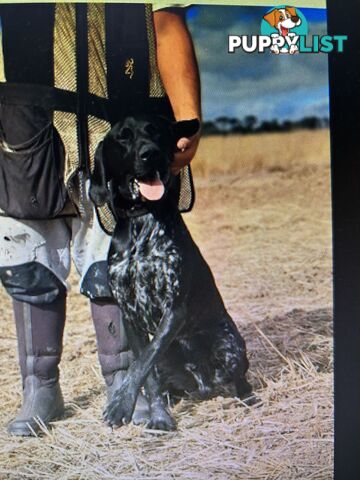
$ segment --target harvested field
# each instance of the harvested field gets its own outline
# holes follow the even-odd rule
[[[253,480],[332,479],[333,421],[332,380],[332,302],[329,134],[326,130],[313,132],[303,131],[287,134],[270,134],[205,138],[194,162],[197,202],[193,212],[186,215],[186,221],[212,269],[227,306],[247,342],[250,361],[249,378],[262,402],[247,408],[240,400],[220,397],[201,403],[183,399],[174,409],[179,428],[175,433],[156,434],[140,427],[128,426],[112,431],[100,419],[105,400],[104,389],[96,356],[96,344],[86,299],[77,294],[77,279],[74,272],[71,277],[72,290],[69,297],[69,310],[62,366],[62,385],[67,406],[66,416],[40,438],[24,439],[8,438],[5,426],[20,405],[20,385],[16,359],[16,341],[9,300],[2,289],[0,309],[2,320],[0,355],[0,373],[2,404],[0,423],[0,479],[196,479],[236,479]]]

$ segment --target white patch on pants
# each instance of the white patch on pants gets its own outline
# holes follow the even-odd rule
[[[93,263],[106,260],[111,239],[100,227],[94,209],[87,208],[87,218],[70,217],[47,220],[20,220],[7,217],[1,217],[0,224],[0,267],[13,266],[35,261],[39,262],[48,268],[66,285],[71,265],[71,256],[82,279]]]

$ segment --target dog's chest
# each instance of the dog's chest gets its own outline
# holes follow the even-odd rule
[[[180,273],[181,259],[180,254],[171,236],[167,234],[165,225],[149,216],[146,220],[133,219],[131,227],[131,237],[129,245],[124,251],[113,252],[109,259],[109,276],[112,293],[129,320],[142,329],[153,334],[157,328],[165,310],[171,309],[173,303],[179,294],[180,284]]]

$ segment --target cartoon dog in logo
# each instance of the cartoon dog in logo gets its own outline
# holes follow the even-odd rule
[[[277,29],[279,33],[270,35],[274,38],[281,36],[286,37],[291,37],[296,35],[290,30],[302,24],[302,22],[298,15],[295,7],[290,7],[286,6],[285,8],[274,9],[267,14],[263,17],[272,27]],[[285,48],[280,50],[278,45],[272,45],[271,50],[274,54],[287,53],[293,54],[299,51],[297,45],[291,45],[289,51]]]

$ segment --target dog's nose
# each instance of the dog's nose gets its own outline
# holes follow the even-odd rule
[[[294,23],[296,23],[301,19],[299,17],[295,15],[296,16],[292,16],[291,19]]]
[[[159,150],[153,147],[145,146],[139,150],[139,156],[142,160],[147,161],[153,159],[157,157],[159,153]]]

